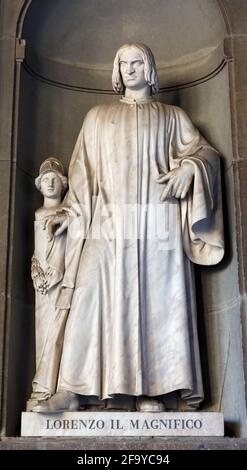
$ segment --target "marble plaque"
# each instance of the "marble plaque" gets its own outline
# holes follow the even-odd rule
[[[132,412],[70,412],[46,414],[30,412],[22,412],[21,436],[43,436],[47,437],[60,436],[86,437],[95,436],[185,436],[224,436],[224,419],[222,413],[210,412],[185,412],[181,413],[175,412],[150,413]]]

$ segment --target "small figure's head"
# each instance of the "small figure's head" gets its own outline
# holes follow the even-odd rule
[[[61,198],[62,193],[67,189],[67,178],[64,174],[64,170],[62,165],[60,161],[54,157],[50,157],[43,162],[41,166],[39,172],[39,176],[35,180],[35,184],[38,190],[42,193],[45,198],[53,199],[57,199]]]
[[[140,89],[148,85],[150,88],[151,94],[156,94],[159,90],[159,83],[155,61],[152,51],[144,44],[134,43],[132,44],[124,44],[117,52],[114,61],[113,67],[112,82],[114,91],[120,94],[124,94],[125,88]]]

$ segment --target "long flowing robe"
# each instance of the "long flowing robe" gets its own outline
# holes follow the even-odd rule
[[[35,232],[34,236],[35,244],[34,254],[32,258],[31,274],[33,278],[38,273],[49,282],[49,287],[48,291],[45,295],[36,290],[35,295],[35,331],[36,353],[36,372],[32,384],[32,399],[46,399],[53,395],[56,391],[62,350],[64,331],[68,313],[66,309],[62,310],[56,308],[56,302],[65,268],[65,259],[66,237],[65,233],[48,240],[45,228],[49,218],[56,215],[56,209],[53,208],[49,209],[36,211],[34,224]]]
[[[180,108],[163,104],[151,98],[137,102],[124,98],[117,103],[95,107],[87,114],[73,153],[69,170],[69,190],[65,203],[71,219],[67,240],[63,286],[73,288],[74,294],[66,327],[60,372],[59,387],[87,396],[93,395],[103,399],[119,394],[157,396],[177,391],[192,405],[202,401],[203,392],[197,332],[196,311],[192,262],[205,265],[217,264],[222,258],[224,250],[223,240],[219,159],[217,153],[203,138],[187,116]],[[157,182],[158,178],[186,162],[193,164],[195,173],[191,189],[184,200],[171,198],[165,202],[159,201],[165,186]]]

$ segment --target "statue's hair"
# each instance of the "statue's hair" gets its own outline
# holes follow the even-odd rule
[[[50,172],[54,173],[60,178],[62,185],[62,190],[63,192],[67,189],[68,185],[68,178],[59,172],[55,170],[50,169],[42,173],[37,177],[35,179],[35,185],[38,190],[41,191],[41,181],[42,179],[45,174]]]
[[[134,43],[132,44],[126,44],[120,47],[117,52],[114,61],[113,65],[112,82],[113,88],[116,93],[123,94],[125,89],[122,78],[120,70],[120,58],[123,51],[128,48],[136,48],[139,52],[143,60],[144,64],[144,73],[145,79],[147,83],[151,88],[152,94],[157,94],[159,90],[159,83],[157,71],[154,57],[152,52],[149,47],[141,43]]]

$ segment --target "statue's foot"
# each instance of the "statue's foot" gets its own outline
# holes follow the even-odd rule
[[[139,396],[136,400],[136,407],[137,411],[146,412],[161,412],[165,411],[165,407],[162,401],[151,397]]]
[[[40,413],[55,413],[67,411],[78,411],[80,407],[79,395],[69,391],[65,390],[59,391],[46,401],[42,401],[37,405],[33,407],[32,411]]]
[[[27,412],[31,412],[35,406],[39,404],[43,401],[44,401],[48,400],[51,396],[51,393],[47,391],[43,392],[32,392],[32,393],[26,404],[26,410]]]

